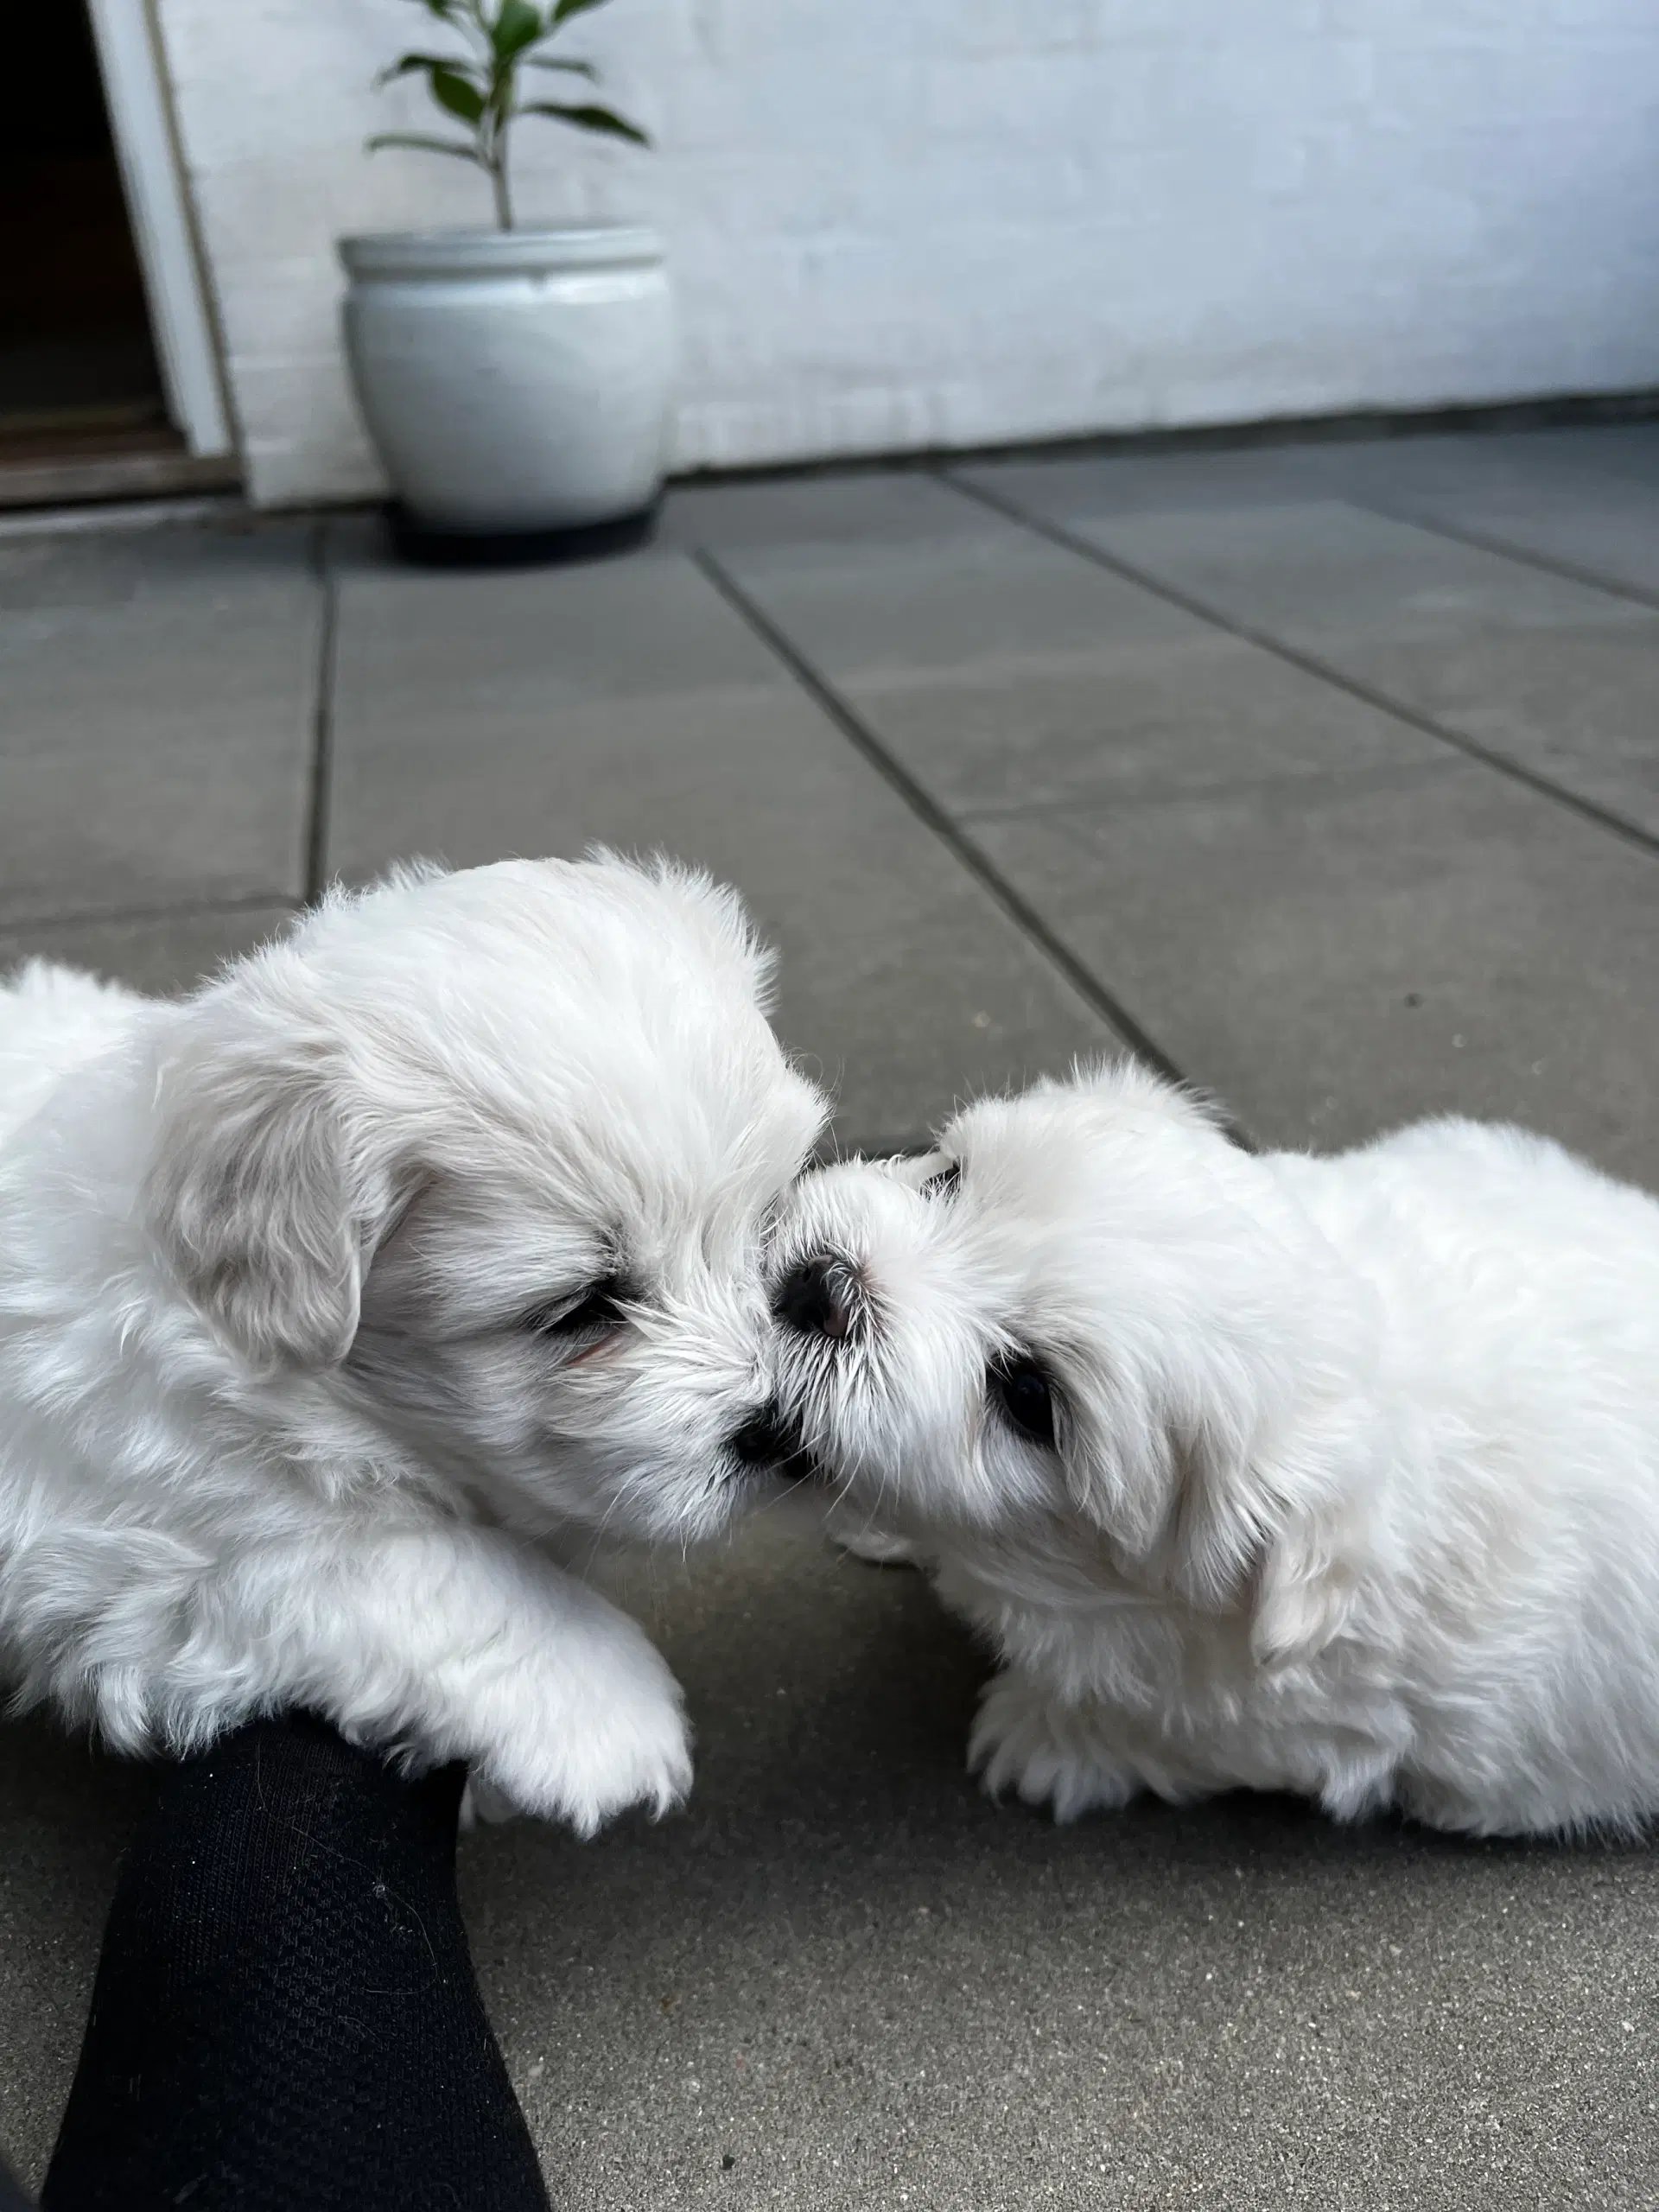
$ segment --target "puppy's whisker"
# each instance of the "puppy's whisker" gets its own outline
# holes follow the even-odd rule
[[[586,1583],[598,1561],[601,1548],[610,1525],[620,1509],[623,1500],[619,1491],[612,1498],[604,1513],[592,1530],[579,1573],[579,1579]]]

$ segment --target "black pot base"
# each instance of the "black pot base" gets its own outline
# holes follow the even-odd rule
[[[453,531],[423,522],[398,501],[391,501],[385,511],[393,548],[403,559],[418,566],[442,569],[493,569],[570,563],[609,558],[640,549],[654,537],[660,512],[660,500],[617,519],[595,524],[543,530],[492,532]]]

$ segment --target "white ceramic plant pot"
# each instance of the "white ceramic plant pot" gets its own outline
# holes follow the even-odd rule
[[[598,227],[545,232],[411,233],[344,238],[340,251],[351,281],[344,311],[346,346],[364,416],[398,498],[417,523],[438,531],[479,534],[549,531],[618,520],[647,509],[660,490],[673,353],[671,302],[658,238],[647,229]]]

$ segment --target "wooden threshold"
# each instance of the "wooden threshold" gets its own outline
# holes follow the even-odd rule
[[[168,496],[236,488],[240,480],[240,468],[234,456],[199,457],[188,454],[175,432],[150,428],[127,429],[111,426],[0,435],[0,510]]]

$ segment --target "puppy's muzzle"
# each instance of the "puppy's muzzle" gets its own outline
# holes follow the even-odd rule
[[[781,1324],[800,1334],[842,1341],[851,1333],[861,1305],[861,1287],[856,1272],[847,1262],[832,1255],[817,1255],[799,1263],[779,1285],[774,1301],[774,1312]]]

